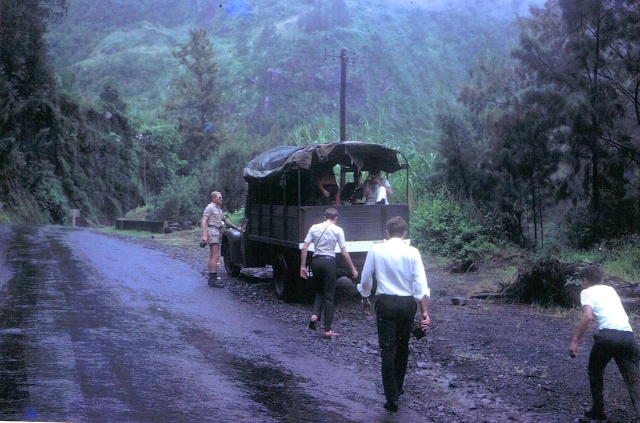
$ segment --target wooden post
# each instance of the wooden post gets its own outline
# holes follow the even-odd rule
[[[340,141],[346,141],[346,78],[347,60],[346,53],[346,49],[342,49],[340,57],[341,59],[341,74],[340,97]]]
[[[76,218],[80,216],[80,210],[78,209],[70,209],[69,211],[69,215],[72,219],[72,225],[70,225],[75,227],[76,223]]]

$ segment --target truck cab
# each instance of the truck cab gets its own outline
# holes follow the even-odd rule
[[[222,248],[225,269],[230,276],[237,276],[243,267],[257,267],[272,266],[275,292],[278,298],[289,301],[308,297],[311,290],[312,278],[305,280],[299,277],[300,258],[305,236],[312,225],[324,221],[324,211],[329,207],[337,208],[340,216],[338,225],[343,228],[348,251],[357,269],[361,272],[367,253],[373,244],[385,241],[385,223],[394,216],[399,216],[409,223],[409,210],[407,204],[394,202],[394,197],[409,198],[409,166],[405,156],[396,150],[377,144],[354,141],[345,141],[301,146],[281,146],[264,152],[249,162],[243,173],[248,186],[243,223],[244,233],[234,230],[227,230],[223,233]],[[329,164],[338,176],[336,181],[341,191],[357,172],[381,171],[388,177],[396,172],[404,171],[403,179],[406,183],[406,195],[391,196],[388,204],[352,204],[344,199],[337,205],[326,203],[314,181],[314,169]],[[336,245],[337,273],[338,277],[351,275],[349,270]],[[309,248],[309,261],[315,248],[312,243]]]

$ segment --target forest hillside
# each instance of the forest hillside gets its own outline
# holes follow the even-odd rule
[[[154,116],[160,113],[174,78],[182,70],[170,53],[189,39],[189,29],[200,28],[206,30],[212,42],[226,124],[232,131],[243,130],[258,138],[277,131],[281,138],[299,124],[308,124],[320,119],[337,119],[339,109],[340,51],[346,48],[348,58],[347,101],[349,125],[357,126],[383,119],[395,132],[420,137],[422,143],[433,130],[436,112],[445,101],[454,98],[470,67],[481,51],[505,56],[518,39],[515,20],[519,13],[528,13],[524,1],[441,2],[336,0],[318,1],[235,0],[224,2],[196,0],[176,2],[162,0],[131,2],[116,0],[73,0],[65,17],[52,27],[47,38],[50,58],[69,89],[79,92],[89,100],[96,101],[105,84],[117,88],[128,105],[129,113]]]

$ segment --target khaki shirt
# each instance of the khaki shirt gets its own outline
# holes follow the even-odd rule
[[[223,221],[225,218],[223,211],[217,206],[213,202],[207,205],[204,211],[203,216],[207,216],[207,226],[210,227],[212,226],[218,228],[223,228]]]

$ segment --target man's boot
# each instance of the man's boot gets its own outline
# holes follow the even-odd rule
[[[209,273],[208,284],[209,286],[218,288],[222,288],[224,287],[217,277],[217,273]]]

